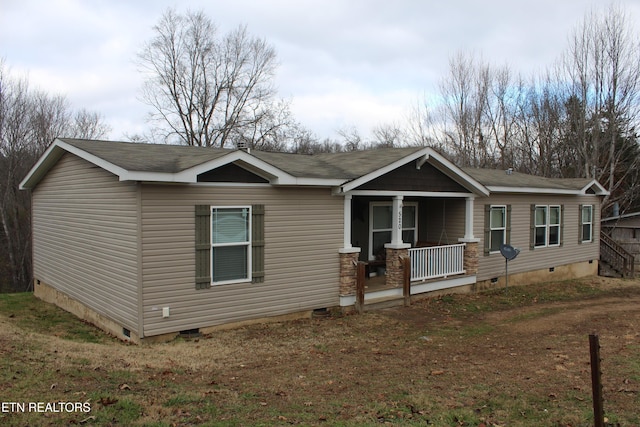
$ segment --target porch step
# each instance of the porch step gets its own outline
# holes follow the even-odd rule
[[[606,262],[601,260],[600,261],[598,265],[598,275],[600,276],[614,278],[620,278],[624,277],[623,274]]]
[[[404,297],[392,296],[388,297],[377,298],[365,301],[364,307],[364,311],[371,311],[400,306],[404,305]]]

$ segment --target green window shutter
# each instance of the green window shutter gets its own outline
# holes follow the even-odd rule
[[[252,228],[251,232],[252,239],[251,243],[252,257],[252,283],[260,283],[264,282],[265,273],[264,270],[264,248],[265,250],[264,223],[265,209],[264,205],[252,205]]]
[[[506,233],[505,240],[507,244],[511,244],[511,215],[512,209],[511,205],[507,205],[506,208]]]
[[[487,204],[484,207],[484,255],[487,256],[490,254],[490,222],[491,206]]]
[[[564,224],[565,206],[561,204],[560,209],[560,228],[559,243],[561,247],[563,246],[564,228]]]
[[[195,281],[196,289],[207,289],[211,287],[211,209],[209,205],[195,205],[195,248],[196,262]]]
[[[535,218],[536,208],[535,204],[531,204],[530,207],[530,250],[534,250],[535,248],[535,233],[536,235]]]
[[[583,240],[583,206],[585,206],[581,204],[580,206],[579,204],[579,214],[578,212],[579,220],[579,224],[578,231],[579,229],[578,238],[578,244],[582,244]]]

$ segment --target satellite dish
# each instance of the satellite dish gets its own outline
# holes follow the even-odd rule
[[[501,244],[499,250],[500,248],[500,252],[504,258],[508,261],[512,260],[516,258],[520,251],[521,250],[513,247],[513,246],[506,244]]]
[[[508,288],[508,261],[515,259],[520,252],[520,249],[519,249],[507,244],[500,244],[500,251],[501,255],[505,258],[505,293]]]

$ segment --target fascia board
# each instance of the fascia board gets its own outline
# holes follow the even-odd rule
[[[525,193],[534,194],[541,194],[574,195],[583,195],[585,194],[583,190],[555,189],[546,188],[526,187],[518,187],[496,186],[488,186],[489,191],[492,193],[510,193],[527,194]]]
[[[37,163],[32,168],[20,184],[20,189],[26,189],[35,187],[35,186],[49,169],[51,169],[60,158],[65,151],[75,155],[108,171],[119,177],[120,181],[128,172],[124,169],[109,162],[103,159],[71,145],[57,138],[45,152]]]
[[[598,195],[606,196],[610,195],[610,192],[605,189],[598,181],[594,179],[589,183],[582,188],[581,192],[585,194],[589,188],[594,187],[596,188],[595,192],[597,196]]]
[[[329,179],[297,177],[291,175],[274,166],[255,157],[243,151],[235,151],[215,159],[201,164],[177,173],[167,173],[145,172],[130,171],[122,175],[121,180],[126,180],[152,182],[193,183],[197,183],[197,175],[232,163],[236,163],[250,171],[269,180],[271,185],[296,186],[320,186],[331,187],[339,185],[343,183],[344,179]]]
[[[296,182],[295,185],[302,186],[311,186],[330,187],[334,187],[339,186],[344,183],[345,179],[336,179],[314,178],[296,178]]]
[[[347,195],[358,196],[370,196],[391,197],[395,196],[412,197],[426,197],[435,198],[439,197],[454,198],[475,198],[477,195],[473,193],[443,192],[415,191],[406,191],[384,190],[352,190],[345,194]]]
[[[402,158],[388,165],[353,180],[342,186],[342,192],[345,193],[364,184],[397,168],[411,161],[416,160],[424,156],[429,156],[431,151],[429,147],[423,149]]]
[[[543,188],[533,187],[519,187],[497,186],[488,186],[487,188],[493,193],[514,193],[523,194],[527,193],[534,194],[569,195],[587,195],[587,190],[595,185],[596,189],[596,195],[607,195],[610,193],[605,189],[595,180],[594,180],[579,190]]]
[[[489,196],[490,193],[488,188],[456,166],[438,153],[432,150],[430,157],[436,160],[440,167],[436,164],[433,165],[435,167],[455,181],[464,186],[470,186],[478,193],[484,196]]]
[[[221,157],[190,168],[176,174],[172,182],[185,182],[190,183],[197,182],[197,176],[202,173],[209,171],[234,162],[242,162],[249,166],[253,171],[266,176],[272,184],[281,185],[296,185],[296,178],[282,170],[251,155],[239,149]]]
[[[490,195],[488,189],[452,163],[447,160],[430,147],[426,147],[393,163],[354,180],[342,186],[342,192],[345,193],[354,189],[367,182],[385,174],[409,162],[416,160],[420,162],[415,166],[420,167],[425,163],[432,159],[436,161],[430,163],[439,170],[446,175],[463,186],[472,187],[474,192],[486,196]]]
[[[39,159],[32,167],[20,183],[18,188],[21,190],[30,189],[34,187],[40,179],[42,175],[52,167],[60,158],[64,152],[64,150],[58,147],[56,139],[45,151]]]
[[[222,157],[195,167],[185,172],[193,174],[192,178],[194,183],[197,179],[197,175],[212,169],[234,162],[241,162],[244,166],[248,166],[248,170],[263,176],[269,180],[271,184],[275,185],[312,186],[323,186],[332,187],[343,183],[345,179],[330,179],[320,178],[298,177],[292,175],[262,160],[243,151],[239,150],[226,155]]]

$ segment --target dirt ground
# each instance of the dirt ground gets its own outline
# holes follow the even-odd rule
[[[600,338],[606,414],[611,425],[640,425],[640,281],[593,278],[570,284],[571,290],[560,299],[549,295],[563,283],[540,287],[510,288],[507,295],[498,290],[488,294],[448,296],[417,301],[413,305],[356,315],[335,315],[327,318],[255,325],[219,332],[205,337],[147,346],[135,346],[118,343],[98,344],[75,342],[37,333],[24,334],[7,318],[0,317],[1,357],[25,358],[16,348],[17,339],[27,339],[32,349],[27,357],[45,365],[58,389],[69,393],[101,394],[134,402],[141,408],[136,424],[167,422],[159,425],[366,425],[374,423],[457,426],[587,426],[592,418],[590,361],[588,335],[595,332]],[[52,392],[47,384],[29,398],[44,400]],[[68,374],[79,363],[90,376]],[[116,371],[126,379],[113,380]]]

